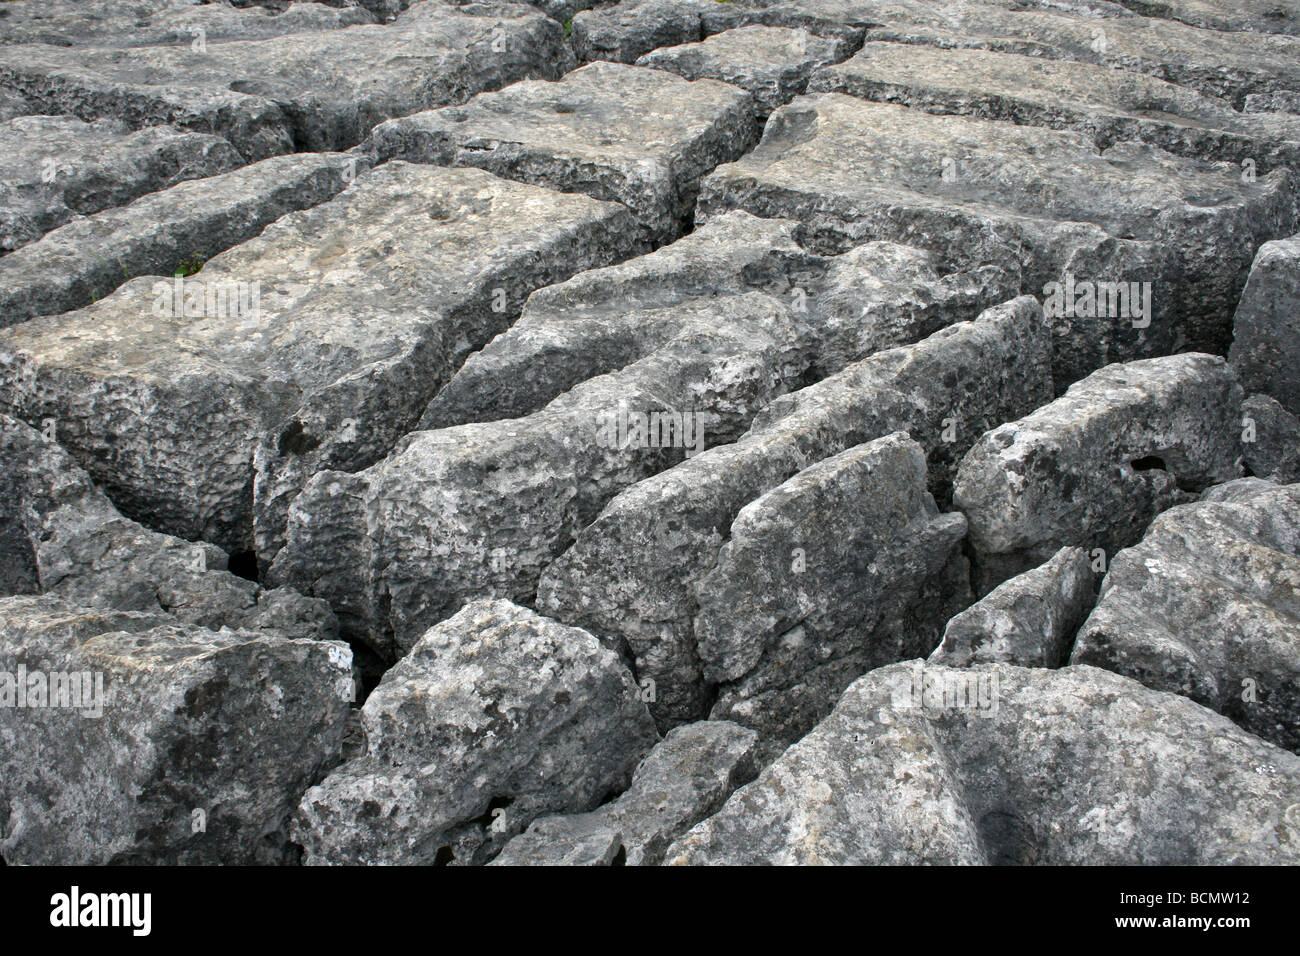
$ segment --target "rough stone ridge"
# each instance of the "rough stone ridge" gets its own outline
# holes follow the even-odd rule
[[[161,614],[71,608],[49,596],[0,598],[0,699],[0,826],[0,850],[9,863],[52,865],[121,864],[258,864],[295,862],[298,854],[288,838],[290,816],[302,791],[337,761],[353,686],[351,653],[346,644],[234,630],[211,631]],[[62,675],[82,675],[79,698],[13,706],[14,678],[24,667],[30,694],[35,671],[51,689]]]
[[[967,526],[962,514],[940,514],[926,487],[925,455],[920,445],[901,432],[855,447],[810,466],[740,510],[712,569],[695,584],[694,633],[705,679],[718,687],[711,718],[732,720],[759,729],[772,756],[810,730],[832,708],[841,691],[856,677],[877,666],[929,653],[938,642],[944,622],[968,603],[968,567],[959,547]]]
[[[1199,164],[1133,143],[1118,144],[1101,155],[1083,134],[956,116],[944,116],[827,93],[801,97],[772,115],[759,146],[739,161],[722,166],[703,181],[696,220],[733,208],[801,221],[815,249],[840,249],[875,238],[925,247],[958,264],[1011,261],[1024,264],[1021,291],[1051,299],[1053,282],[1067,290],[1053,313],[1059,380],[1071,381],[1103,364],[1191,347],[1225,351],[1230,333],[1230,317],[1245,280],[1253,247],[1288,231],[1297,213],[1285,170],[1276,170],[1248,184],[1227,167]],[[1100,305],[1093,286],[1103,289]]]
[[[257,237],[211,259],[198,274],[183,280],[135,279],[85,310],[31,320],[0,332],[0,409],[32,423],[56,418],[61,441],[127,515],[158,530],[240,551],[256,546],[264,565],[278,549],[289,501],[317,469],[364,467],[386,454],[465,355],[508,325],[531,290],[638,249],[635,223],[623,207],[501,180],[478,170],[456,170],[394,162],[362,176],[330,202],[280,218]]]
[[[407,656],[390,670],[362,708],[366,753],[340,767],[304,795],[294,831],[309,864],[370,863],[483,863],[540,815],[591,810],[607,795],[625,789],[634,769],[658,739],[638,686],[616,655],[583,630],[565,627],[503,600],[469,603],[457,614],[428,631]]]
[[[1026,297],[986,311],[976,322],[959,323],[914,345],[892,349],[866,359],[817,384],[777,399],[757,418],[750,432],[735,444],[712,448],[661,474],[636,484],[612,500],[570,548],[545,570],[538,589],[538,607],[558,619],[583,627],[627,650],[639,677],[656,681],[656,698],[650,707],[662,727],[704,717],[714,698],[705,680],[694,631],[697,602],[694,585],[713,569],[734,521],[745,506],[814,463],[897,430],[906,430],[926,451],[931,490],[941,500],[948,501],[955,465],[988,423],[1007,420],[1050,399],[1049,334],[1037,303]]]
[[[287,35],[259,40],[211,43],[203,53],[186,46],[141,47],[121,50],[65,49],[36,44],[0,47],[0,88],[24,96],[37,112],[72,113],[85,120],[116,116],[138,127],[173,122],[183,128],[223,135],[250,161],[285,152],[350,148],[360,142],[374,125],[386,119],[467,99],[474,93],[530,77],[557,77],[571,64],[561,25],[529,7],[513,3],[456,7],[437,2],[417,3],[394,23]]]
[[[1029,667],[1059,667],[1067,663],[1076,633],[1095,601],[1094,573],[1087,554],[1082,548],[1063,548],[1046,563],[1002,583],[981,600],[952,618],[946,625],[941,644],[927,659],[930,664],[955,667],[1000,663]]]
[[[420,113],[383,123],[373,131],[368,147],[380,158],[477,167],[504,177],[624,203],[637,215],[656,242],[671,241],[688,224],[701,177],[721,163],[739,158],[758,138],[753,101],[744,92],[712,80],[688,82],[664,72],[610,63],[592,63],[553,82],[523,81],[499,91],[480,94],[463,105]]]
[[[216,136],[159,127],[131,132],[112,120],[87,123],[68,116],[23,116],[0,124],[0,255],[30,242],[79,215],[89,215],[185,180],[222,173],[242,164],[239,156],[229,143]]]
[[[814,70],[842,59],[850,51],[848,42],[818,37],[801,30],[753,25],[716,34],[700,42],[683,44],[652,51],[636,59],[637,65],[668,71],[692,80],[708,78],[724,81],[745,89],[754,96],[763,118],[804,91]]]
[[[507,844],[491,865],[659,865],[669,844],[701,820],[717,811],[736,788],[751,781],[756,775],[756,733],[726,721],[700,721],[672,730],[637,767],[630,786],[617,800],[587,814],[539,818]]]
[[[1154,688],[1181,694],[1227,716],[1252,733],[1295,752],[1300,745],[1300,485],[1277,486],[1252,480],[1219,486],[1213,499],[1177,507],[1157,517],[1140,543],[1116,555],[1105,578],[1098,604],[1083,626],[1070,661],[1112,669]]]
[[[961,462],[954,485],[954,504],[967,516],[978,591],[981,595],[1006,579],[1046,560],[1063,546],[1077,546],[1108,559],[1139,540],[1149,521],[1165,508],[1185,502],[1210,485],[1240,476],[1242,391],[1226,362],[1217,356],[1190,353],[1105,367],[1072,386],[1061,398],[1019,420],[994,428],[980,439]]]
[[[1236,112],[1228,101],[1195,92],[1156,77],[1116,70],[1099,65],[1000,52],[922,47],[912,44],[870,42],[848,61],[819,69],[809,84],[810,92],[839,92],[874,101],[900,104],[938,114],[960,114],[1086,133],[1101,150],[1123,141],[1145,142],[1177,155],[1241,164],[1250,159],[1249,175],[1262,175],[1276,168],[1286,168],[1293,177],[1300,171],[1300,122]]]
[[[259,39],[291,33],[318,31],[375,22],[374,16],[364,8],[329,6],[319,3],[297,2],[280,12],[257,7],[247,9],[196,0],[162,0],[148,4],[124,3],[120,0],[8,0],[0,24],[0,44],[39,43],[68,47],[129,47],[173,44],[186,47],[198,42]]]
[[[1249,474],[1284,484],[1300,481],[1300,420],[1273,398],[1263,395],[1253,395],[1243,402],[1242,434],[1244,463]]]
[[[69,222],[0,259],[0,327],[38,316],[79,309],[107,295],[124,282],[141,275],[166,275],[202,264],[215,255],[260,233],[266,225],[288,212],[311,207],[332,198],[367,167],[364,159],[343,154],[298,154],[267,159],[229,172],[177,184],[129,203]]]
[[[1275,399],[1292,414],[1300,417],[1300,323],[1297,319],[1297,303],[1300,299],[1300,236],[1264,243],[1256,254],[1236,312],[1232,345],[1228,356],[1245,389],[1251,392],[1261,392]]]
[[[45,593],[73,607],[145,612],[216,630],[226,627],[278,633],[286,637],[328,639],[337,637],[337,620],[324,601],[306,598],[287,588],[269,590],[229,572],[229,556],[214,545],[189,542],[151,531],[123,517],[68,454],[46,436],[7,416],[0,418],[0,595]],[[57,423],[50,419],[50,431],[57,431]]]
[[[698,825],[668,849],[667,864],[1094,864],[1122,865],[1293,864],[1300,858],[1292,803],[1300,780],[1300,759],[1181,696],[1149,690],[1133,680],[1085,665],[1058,670],[1001,666],[953,669],[907,662],[873,671],[852,684],[830,717],[730,799],[721,811]]]

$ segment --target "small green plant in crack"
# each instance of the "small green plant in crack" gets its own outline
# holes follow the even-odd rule
[[[573,23],[574,17],[572,16],[563,23],[563,30],[566,37],[571,36],[573,29]]]
[[[182,258],[173,273],[174,276],[183,278],[191,276],[200,271],[203,266],[203,261],[199,255],[195,254],[188,259]]]

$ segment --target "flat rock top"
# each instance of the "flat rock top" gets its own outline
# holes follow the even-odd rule
[[[750,25],[715,34],[700,42],[683,44],[653,51],[638,60],[638,65],[661,67],[670,64],[675,73],[687,70],[705,75],[708,70],[723,69],[729,72],[749,72],[760,73],[826,62],[834,58],[840,48],[839,43],[793,28]]]
[[[1109,68],[1095,64],[983,50],[947,49],[910,44],[867,42],[857,54],[842,63],[824,67],[813,80],[811,89],[820,91],[839,90],[852,93],[856,84],[905,87],[938,93],[967,95],[976,101],[1006,96],[1048,108],[1075,111],[1095,109],[1194,125],[1196,121],[1219,128],[1236,125],[1236,115],[1229,103],[1145,74]]]
[[[341,30],[283,35],[264,39],[209,43],[205,51],[193,50],[189,44],[121,49],[54,49],[41,43],[0,47],[0,66],[77,74],[95,73],[118,83],[188,87],[221,87],[258,95],[272,95],[279,89],[356,96],[397,83],[419,64],[433,76],[445,71],[449,60],[476,46],[486,55],[492,52],[492,43],[500,42],[502,22],[542,16],[522,5],[504,4],[494,10],[495,16],[478,16],[438,3],[426,3],[420,17],[387,25],[360,25]]]
[[[155,0],[151,2],[124,2],[120,0],[7,0],[0,9],[0,44],[41,43],[60,46],[129,47],[173,43],[189,46],[201,28],[207,42],[235,39],[258,39],[290,33],[332,29],[343,26],[374,23],[374,16],[361,7],[338,7],[315,3],[296,3],[281,12],[258,6],[242,8],[196,0]]]
[[[408,131],[441,134],[470,150],[477,143],[517,143],[529,148],[544,148],[604,164],[641,162],[668,158],[692,140],[710,131],[721,113],[747,101],[746,93],[712,79],[691,82],[666,72],[617,63],[595,62],[569,73],[557,81],[521,81],[499,91],[480,94],[464,105],[433,110],[391,121],[374,133],[379,143]]]
[[[759,147],[738,162],[720,167],[708,180],[718,185],[755,179],[769,186],[804,193],[822,193],[851,201],[856,194],[878,200],[883,189],[903,187],[929,198],[999,208],[1023,215],[1093,223],[1120,237],[1141,239],[1162,237],[1162,214],[1170,210],[1184,214],[1221,205],[1247,203],[1259,189],[1221,171],[1152,150],[1132,149],[1110,156],[1099,154],[1089,139],[1081,134],[958,116],[937,116],[903,107],[862,101],[839,93],[802,96],[772,115]],[[946,166],[956,172],[947,180],[943,174]]]
[[[192,375],[281,382],[305,390],[330,382],[344,372],[399,351],[415,339],[419,328],[480,295],[487,309],[493,291],[479,287],[492,265],[619,210],[610,204],[500,179],[480,171],[392,162],[359,179],[333,201],[280,219],[259,237],[218,256],[181,287],[205,290],[227,283],[260,283],[259,313],[194,318],[156,313],[169,311],[175,280],[147,277],[133,280],[105,299],[77,312],[35,319],[4,331],[0,349],[30,351],[43,367],[60,366],[99,376],[129,376],[170,386]]]

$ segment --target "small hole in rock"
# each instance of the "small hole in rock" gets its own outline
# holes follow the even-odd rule
[[[1134,459],[1130,464],[1134,471],[1158,470],[1167,470],[1164,460],[1158,456],[1152,455]]]

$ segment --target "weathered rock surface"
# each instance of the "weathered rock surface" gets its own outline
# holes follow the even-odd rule
[[[212,545],[196,544],[151,531],[124,517],[58,445],[21,422],[0,415],[0,546],[0,595],[46,593],[74,607],[134,611],[170,615],[166,619],[218,630],[225,627],[278,633],[288,638],[336,638],[337,620],[323,601],[306,598],[287,588],[269,590],[229,572],[229,555]]]
[[[592,63],[554,82],[524,81],[499,91],[480,94],[463,105],[423,112],[386,122],[375,129],[368,144],[381,161],[392,158],[485,169],[503,177],[621,202],[633,210],[656,241],[670,241],[688,224],[701,177],[721,163],[739,158],[758,138],[754,104],[746,93],[716,81],[688,82],[663,72],[615,63]]]
[[[703,39],[700,16],[714,6],[714,0],[632,0],[596,10],[580,12],[572,19],[572,43],[578,58],[584,61],[608,60],[633,64],[640,56],[657,48],[678,45]]]
[[[1177,507],[1157,517],[1141,542],[1115,556],[1104,581],[1098,605],[1081,628],[1071,661],[1104,667],[1134,678],[1155,689],[1181,694],[1225,715],[1249,731],[1290,750],[1300,749],[1300,485],[1277,486],[1255,480],[1215,488],[1218,498]]]
[[[713,331],[690,326],[659,349],[621,369],[585,381],[530,416],[411,433],[383,461],[353,475],[328,470],[313,477],[290,509],[287,543],[271,569],[271,581],[286,583],[332,603],[345,630],[387,657],[405,652],[424,629],[472,599],[497,596],[531,604],[541,572],[619,491],[716,443],[735,440],[758,409],[796,384],[809,360],[791,334],[795,321],[783,302],[758,292],[722,300]]]
[[[1280,91],[1264,94],[1251,94],[1246,97],[1242,110],[1247,113],[1259,113],[1276,112],[1300,114],[1300,91]]]
[[[1184,698],[1154,691],[1113,673],[1084,666],[1053,670],[995,665],[989,668],[953,669],[908,662],[873,671],[851,685],[830,717],[731,798],[721,811],[699,824],[668,849],[667,864],[1099,864],[1178,865],[1295,863],[1300,855],[1293,804],[1300,781],[1300,758],[1242,731],[1231,722]]]
[[[1045,564],[1003,582],[980,601],[953,617],[945,627],[942,643],[928,658],[928,664],[952,667],[1004,663],[1027,667],[1061,667],[1067,662],[1076,633],[1095,602],[1094,575],[1087,553],[1079,548],[1063,548]]]
[[[698,605],[694,586],[718,564],[720,550],[742,508],[816,462],[898,430],[906,430],[926,450],[932,492],[946,501],[956,463],[988,424],[1010,419],[1047,401],[1051,394],[1049,335],[1037,302],[1026,297],[986,311],[979,320],[947,328],[912,346],[892,349],[857,363],[817,384],[777,399],[757,417],[750,432],[735,444],[712,448],[659,475],[636,484],[611,501],[571,547],[544,572],[538,591],[538,608],[568,623],[583,627],[627,650],[640,677],[656,681],[656,698],[650,707],[662,727],[704,717],[714,698],[703,675],[693,624]]]
[[[1208,0],[1116,0],[1126,6],[1144,15],[1171,19],[1209,29],[1225,31],[1249,31],[1295,35],[1300,34],[1300,8],[1294,2],[1271,0],[1246,0],[1238,3],[1226,4]]]
[[[1261,392],[1274,398],[1292,414],[1300,417],[1300,320],[1296,303],[1300,300],[1300,236],[1263,244],[1258,250],[1236,312],[1233,338],[1229,359],[1244,388],[1251,392]]]
[[[901,432],[856,447],[816,463],[741,509],[712,569],[696,583],[694,633],[705,679],[718,687],[712,718],[729,719],[759,729],[772,756],[808,731],[829,712],[852,679],[877,666],[928,653],[937,644],[945,621],[969,602],[967,565],[959,550],[966,523],[960,514],[940,514],[927,490],[923,448]]]
[[[30,864],[258,864],[295,862],[297,853],[288,841],[288,822],[301,793],[337,760],[352,691],[352,655],[345,643],[293,639],[247,631],[207,630],[161,614],[70,608],[49,596],[0,598],[0,694],[7,700],[0,713],[0,847],[7,862]],[[32,686],[56,687],[64,675],[79,675],[71,701],[46,692],[39,704]],[[10,704],[21,667],[27,680],[25,707]]]
[[[813,375],[823,376],[882,349],[915,341],[946,325],[976,317],[983,308],[1010,298],[1017,280],[996,267],[940,275],[933,255],[891,243],[868,243],[839,257],[821,257],[806,252],[795,243],[795,223],[732,212],[718,217],[677,242],[621,264],[584,273],[531,295],[517,323],[470,358],[428,407],[421,426],[430,428],[528,415],[581,381],[625,367],[692,329],[715,329],[728,298],[758,291],[782,300],[792,312],[794,337],[807,341],[815,354]]]
[[[586,632],[557,624],[506,601],[474,602],[426,633],[409,655],[392,668],[361,709],[367,745],[365,755],[342,765],[303,797],[295,830],[308,864],[369,863],[483,863],[540,815],[591,810],[607,795],[625,789],[633,770],[659,738],[633,678],[617,657]]]
[[[465,100],[475,93],[531,77],[557,77],[571,61],[560,24],[521,4],[474,5],[462,8],[426,1],[415,5],[392,24],[358,26],[258,40],[209,43],[203,53],[186,46],[145,47],[119,50],[60,49],[41,44],[0,47],[0,88],[19,92],[40,112],[75,114],[83,119],[118,117],[135,126],[169,123],[226,137],[249,161],[296,150],[346,149],[358,143],[374,125],[388,118]]]
[[[1022,291],[1049,296],[1049,283],[1061,283],[1072,297],[1054,315],[1057,381],[1068,382],[1109,361],[1161,354],[1184,346],[1226,351],[1231,315],[1245,281],[1251,248],[1288,230],[1297,212],[1282,169],[1247,184],[1226,166],[1203,165],[1136,144],[1118,144],[1101,156],[1084,135],[957,116],[937,116],[892,105],[863,102],[837,93],[803,96],[772,114],[759,146],[738,162],[722,166],[702,183],[697,220],[737,207],[759,215],[800,220],[816,249],[840,249],[872,238],[929,248],[955,264],[1023,262]],[[1100,307],[1091,289],[1100,283],[1105,291]]]
[[[723,32],[697,43],[688,43],[652,51],[637,59],[637,65],[671,72],[691,80],[707,78],[724,81],[746,90],[754,96],[762,118],[804,91],[815,69],[842,59],[849,51],[849,44],[843,41],[817,37],[802,30],[754,25]]]
[[[1245,465],[1250,474],[1282,484],[1300,482],[1300,419],[1286,410],[1273,398],[1263,395],[1254,395],[1243,401],[1243,456]]]
[[[374,16],[360,7],[327,6],[321,3],[296,2],[279,12],[257,7],[242,9],[219,2],[211,3],[198,0],[167,0],[163,2],[135,3],[118,0],[8,0],[0,18],[0,44],[40,43],[61,46],[112,48],[173,44],[188,46],[197,43],[260,39],[284,34],[327,30],[350,25],[374,23]]]
[[[394,162],[361,177],[332,201],[280,218],[257,237],[217,256],[188,280],[135,279],[85,310],[31,320],[0,332],[0,409],[32,423],[56,418],[61,441],[127,515],[156,529],[240,551],[256,545],[264,564],[278,549],[289,502],[315,470],[365,467],[388,453],[464,356],[510,323],[528,292],[637,249],[636,224],[623,207],[501,180],[478,170],[456,170]]]
[[[367,166],[360,158],[341,154],[295,154],[266,160],[225,173],[186,182],[142,197],[127,205],[75,219],[0,259],[0,326],[13,324],[38,315],[55,314],[81,308],[107,295],[124,282],[141,275],[170,275],[178,269],[202,263],[216,254],[259,234],[266,225],[288,212],[308,208],[332,198]]]
[[[0,226],[0,254],[22,246],[79,215],[88,215],[182,181],[225,172],[241,164],[240,156],[220,137],[162,127],[131,132],[118,123],[107,121],[87,123],[70,116],[25,116],[0,122]]]
[[[292,508],[288,545],[271,576],[327,600],[341,612],[347,630],[389,656],[410,646],[423,629],[475,597],[503,597],[531,605],[541,573],[618,492],[714,445],[735,441],[772,399],[802,384],[818,355],[843,360],[970,315],[1000,292],[1005,278],[995,271],[939,277],[926,255],[881,243],[832,263],[806,254],[791,241],[790,226],[741,215],[719,219],[679,243],[616,267],[580,275],[531,299],[523,328],[503,334],[474,358],[430,407],[421,426],[448,426],[409,435],[388,459],[352,477],[323,472]]]
[[[1080,546],[1091,553],[1101,548],[1106,558],[1137,542],[1153,516],[1208,486],[1239,476],[1242,391],[1224,360],[1215,356],[1191,353],[1109,366],[1074,384],[1061,398],[1021,419],[985,433],[961,462],[954,485],[954,503],[969,518],[969,539],[974,555],[977,590],[981,595],[1009,577],[1047,560],[1063,546]]]
[[[1300,174],[1300,123],[1240,114],[1227,101],[1197,93],[1161,79],[1093,64],[982,50],[929,48],[910,44],[870,42],[847,61],[818,70],[808,87],[811,92],[839,92],[874,101],[900,104],[938,114],[959,114],[1086,133],[1101,150],[1123,141],[1145,142],[1177,155],[1241,164],[1250,159],[1250,175],[1261,175],[1279,167]]]
[[[586,814],[539,818],[507,844],[491,865],[659,865],[669,844],[703,819],[717,811],[736,788],[751,781],[758,771],[755,763],[757,736],[753,731],[725,721],[700,721],[670,731],[637,768],[629,788],[616,800]]]

